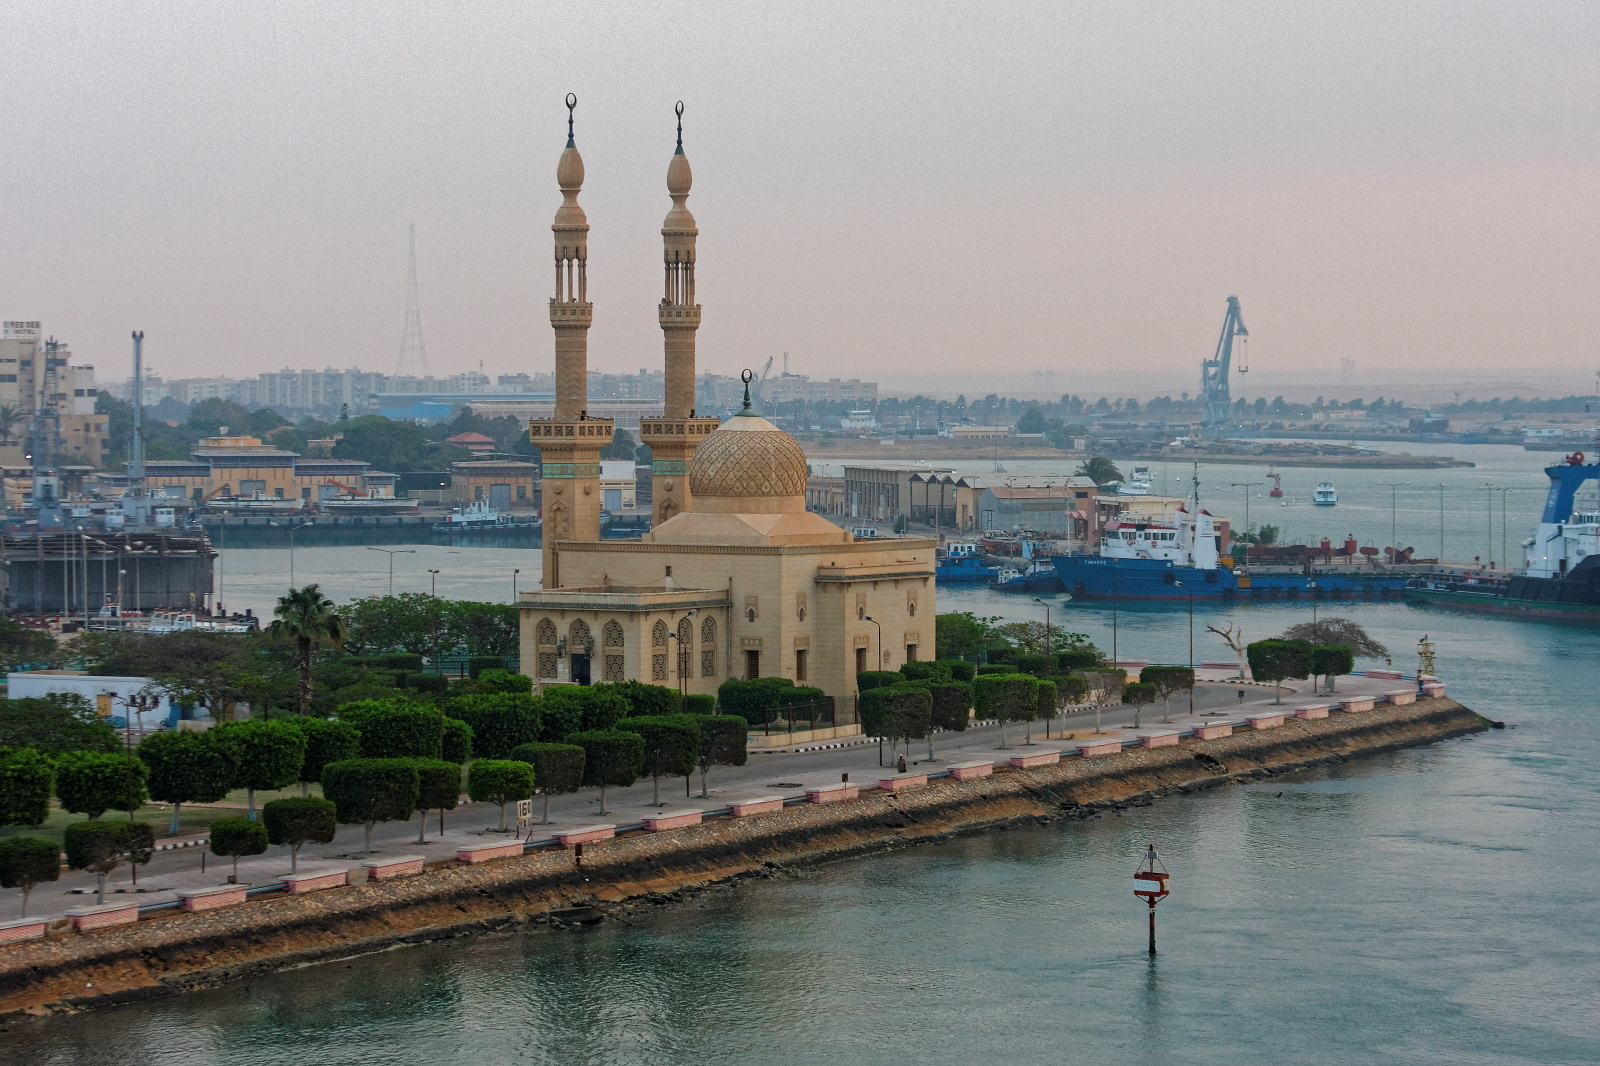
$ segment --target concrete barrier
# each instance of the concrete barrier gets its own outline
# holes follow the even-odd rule
[[[342,886],[348,883],[350,873],[345,869],[331,869],[321,868],[283,876],[280,880],[284,890],[292,894],[302,894]]]
[[[249,886],[245,884],[226,884],[219,886],[190,890],[180,890],[175,893],[182,904],[182,909],[187,912],[203,911],[243,903]]]
[[[1030,768],[1055,764],[1059,762],[1061,755],[1060,750],[1048,750],[1046,751],[1023,754],[1010,757],[1009,762],[1011,766],[1021,768]]]
[[[1299,707],[1295,711],[1295,717],[1301,719],[1318,719],[1327,718],[1329,714],[1329,704],[1316,704]]]
[[[66,916],[71,919],[75,930],[81,932],[92,929],[121,924],[130,924],[138,921],[138,902],[118,902],[70,909],[66,911]]]
[[[1107,740],[1077,745],[1077,751],[1080,757],[1087,758],[1114,755],[1121,751],[1121,740]]]
[[[1414,689],[1395,690],[1387,694],[1388,700],[1391,704],[1397,706],[1413,704],[1417,698],[1417,691]]]
[[[1142,735],[1139,739],[1142,748],[1148,749],[1178,745],[1180,738],[1180,730],[1164,730]]]
[[[0,922],[0,944],[15,942],[31,939],[42,938],[45,934],[48,923],[48,919],[20,919]]]
[[[516,839],[458,845],[455,856],[458,861],[469,864],[478,864],[502,858],[516,857],[524,853],[523,843]]]
[[[367,880],[372,881],[395,879],[421,873],[425,863],[425,857],[406,855],[364,860],[361,865],[367,872]]]
[[[840,802],[856,799],[859,794],[859,786],[852,784],[842,782],[806,789],[806,796],[809,803],[827,803]]]
[[[557,843],[566,846],[590,843],[615,838],[615,824],[596,824],[556,832],[552,834]]]
[[[1247,716],[1247,720],[1250,724],[1251,728],[1255,730],[1262,730],[1279,727],[1285,723],[1286,715],[1282,712],[1273,714],[1264,714]]]
[[[1364,676],[1372,679],[1399,680],[1403,676],[1400,671],[1385,669],[1366,670]]]
[[[1205,740],[1213,740],[1231,736],[1233,731],[1233,725],[1229,723],[1209,723],[1200,725],[1195,728],[1195,734],[1198,739]]]
[[[878,788],[892,792],[898,792],[926,785],[928,780],[928,773],[911,773],[878,779]]]
[[[784,797],[775,795],[757,797],[731,802],[729,808],[734,817],[744,817],[758,814],[776,812],[782,810],[784,803]]]
[[[946,768],[953,779],[962,780],[990,776],[994,768],[991,760],[973,760],[949,765]]]
[[[1375,700],[1371,697],[1356,697],[1341,701],[1337,706],[1338,710],[1345,713],[1353,713],[1374,710]]]
[[[1442,698],[1445,694],[1445,686],[1442,682],[1425,682],[1423,685],[1423,694],[1430,698]]]
[[[658,812],[645,817],[643,821],[647,830],[655,832],[672,830],[698,824],[702,821],[702,811],[697,809],[677,809]]]

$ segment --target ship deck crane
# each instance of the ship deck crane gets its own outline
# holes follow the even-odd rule
[[[1233,419],[1229,380],[1234,337],[1248,338],[1248,331],[1243,322],[1238,297],[1229,295],[1223,326],[1213,358],[1202,361],[1202,393],[1203,401],[1202,432],[1206,435],[1220,434]],[[1248,368],[1241,349],[1240,373],[1248,372]]]

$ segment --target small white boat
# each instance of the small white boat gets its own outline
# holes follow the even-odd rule
[[[1146,496],[1151,493],[1153,480],[1149,467],[1142,465],[1135,465],[1128,477],[1119,487],[1117,491],[1117,495],[1134,496]]]
[[[444,518],[443,523],[450,526],[468,526],[499,525],[502,520],[501,514],[486,502],[481,500],[470,502],[456,509]]]
[[[1313,493],[1313,505],[1318,506],[1335,506],[1339,500],[1333,483],[1325,481],[1319,483]]]

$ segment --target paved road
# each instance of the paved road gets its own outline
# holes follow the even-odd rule
[[[661,799],[668,808],[707,809],[726,806],[732,800],[765,794],[803,795],[805,788],[839,782],[845,773],[854,784],[874,785],[880,772],[878,744],[857,743],[844,747],[752,754],[744,767],[713,769],[709,776],[709,797],[701,798],[698,774],[686,799],[683,778],[661,780]],[[445,834],[439,836],[437,811],[430,815],[426,844],[417,844],[418,820],[381,824],[373,831],[374,855],[420,854],[432,858],[452,857],[457,844],[494,839],[500,811],[494,805],[466,803],[445,815]],[[1274,702],[1270,687],[1204,682],[1196,688],[1194,715],[1189,715],[1187,699],[1174,699],[1170,725],[1164,723],[1162,703],[1143,709],[1140,731],[1193,726],[1199,721],[1237,720]],[[533,838],[545,838],[552,829],[604,822],[627,825],[655,812],[652,781],[644,779],[630,788],[607,790],[607,813],[602,816],[597,789],[551,799],[551,826],[535,825]],[[213,886],[226,880],[230,863],[197,846],[158,852],[139,873],[141,903],[173,899],[172,890]],[[1000,764],[1026,746],[1023,723],[1006,727],[1010,747],[1002,750],[1000,726],[978,725],[960,733],[942,733],[934,738],[935,758],[929,762],[927,741],[912,741],[907,765],[942,767],[950,762],[988,757]],[[93,875],[64,871],[62,881],[35,889],[31,899],[30,915],[58,916],[68,908],[93,904]],[[333,843],[302,848],[301,868],[356,868],[363,857],[361,827],[344,825]],[[240,881],[267,884],[289,871],[287,848],[273,847],[266,855],[239,862]],[[1063,731],[1085,738],[1096,729],[1096,713],[1087,710],[1052,722],[1053,741],[1044,737],[1041,723],[1031,723],[1033,744],[1043,747],[1062,743]],[[1125,737],[1136,736],[1132,707],[1108,707],[1100,713],[1100,727]],[[1406,686],[1406,682],[1349,677],[1339,681],[1342,694],[1377,694]],[[132,887],[126,866],[108,878],[107,902],[126,899]],[[1290,707],[1312,699],[1307,682],[1294,682],[1285,687],[1284,704]],[[0,920],[17,916],[17,894],[8,891],[0,908]],[[535,819],[540,818],[542,799],[535,798]]]

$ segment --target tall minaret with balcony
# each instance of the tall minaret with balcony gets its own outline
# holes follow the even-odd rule
[[[570,93],[565,100],[569,110],[569,137],[558,164],[557,179],[564,199],[554,218],[555,294],[550,301],[550,316],[555,335],[556,398],[553,418],[529,421],[530,440],[540,450],[542,462],[543,559],[542,586],[546,590],[560,587],[559,554],[562,542],[591,542],[600,540],[600,453],[613,440],[613,421],[587,417],[587,338],[592,319],[592,304],[587,300],[586,281],[588,223],[577,199],[584,177],[584,164],[574,142],[573,118],[577,98]]]
[[[672,204],[663,224],[665,287],[658,311],[665,349],[665,417],[641,419],[640,441],[652,449],[653,524],[657,526],[691,507],[687,469],[700,442],[720,425],[719,419],[695,416],[695,338],[702,314],[695,295],[696,223],[685,203],[692,184],[692,172],[683,148],[681,119],[684,107],[680,100],[675,109],[678,117],[677,146],[668,168],[667,185]]]

